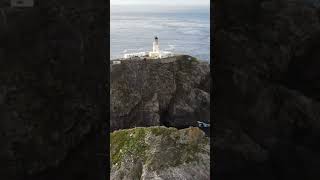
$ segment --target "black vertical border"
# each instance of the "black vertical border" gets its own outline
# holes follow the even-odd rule
[[[106,74],[107,79],[106,80],[106,84],[105,88],[106,96],[107,108],[106,120],[107,120],[106,138],[106,149],[107,159],[105,159],[106,175],[106,180],[109,180],[110,178],[110,160],[111,162],[110,155],[110,4],[111,2],[110,1],[106,1],[107,5],[106,12],[106,30],[107,28],[106,35],[106,39],[105,43],[107,44],[106,49]]]
[[[214,137],[214,130],[213,130],[215,122],[214,117],[214,111],[213,107],[214,97],[213,99],[214,93],[213,83],[214,77],[213,79],[214,70],[213,66],[214,56],[214,43],[213,45],[214,37],[214,27],[215,29],[214,22],[214,0],[212,1],[210,0],[210,44],[210,77],[211,75],[210,84],[210,176],[211,180],[213,178],[214,170],[214,159],[213,161],[214,154],[213,149],[214,149],[213,145]]]

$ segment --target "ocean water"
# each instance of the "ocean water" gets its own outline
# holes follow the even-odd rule
[[[144,7],[137,8],[123,7],[111,7],[110,22],[110,33],[111,59],[121,58],[126,53],[146,51],[151,51],[154,36],[158,36],[159,40],[160,50],[169,51],[180,54],[187,54],[206,61],[210,61],[210,16],[209,7],[177,9],[160,8],[152,11],[152,8]]]

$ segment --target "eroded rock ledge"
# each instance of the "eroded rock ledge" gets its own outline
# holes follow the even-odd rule
[[[161,179],[192,180],[190,179],[205,180],[210,179],[210,147],[209,138],[205,136],[204,132],[197,128],[190,128],[178,130],[174,128],[169,128],[157,126],[155,127],[130,129],[114,131],[111,135],[111,179],[115,180],[124,179],[140,179],[144,180],[151,179]]]

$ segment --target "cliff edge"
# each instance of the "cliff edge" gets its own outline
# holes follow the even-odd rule
[[[116,64],[112,65],[110,77],[110,93],[111,103],[110,107],[111,111],[111,130],[130,128],[138,126],[150,126],[163,125],[172,127],[183,128],[191,126],[198,126],[197,121],[210,123],[210,68],[207,62],[200,61],[193,57],[185,55],[171,57],[166,59],[154,60],[129,60],[121,61],[121,64]]]

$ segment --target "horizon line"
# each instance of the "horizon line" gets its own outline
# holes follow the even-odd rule
[[[191,6],[189,7],[194,6],[203,6],[210,7],[210,4],[181,4],[183,5],[179,4],[169,4],[153,3],[133,3],[121,4],[123,3],[117,4],[118,3],[114,4],[111,3],[110,5],[113,6],[152,6],[150,5],[155,6],[153,5],[162,6],[171,6],[180,7]]]

